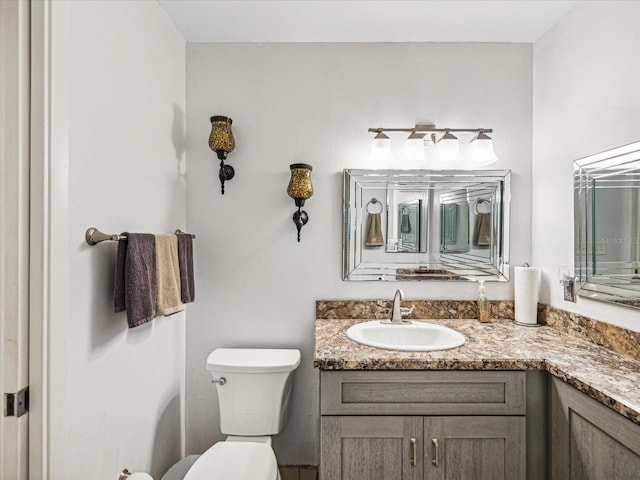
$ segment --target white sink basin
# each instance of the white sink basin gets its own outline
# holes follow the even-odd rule
[[[443,326],[425,322],[413,321],[409,324],[395,324],[383,323],[379,320],[374,320],[353,325],[346,332],[349,339],[364,345],[385,349],[407,351],[434,351],[452,349],[465,344],[465,337],[459,332]]]

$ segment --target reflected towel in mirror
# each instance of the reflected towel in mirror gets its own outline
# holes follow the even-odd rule
[[[491,213],[478,213],[475,226],[473,238],[473,245],[478,246],[487,246],[491,245]]]
[[[404,209],[401,218],[401,233],[411,233],[411,226],[409,214]]]

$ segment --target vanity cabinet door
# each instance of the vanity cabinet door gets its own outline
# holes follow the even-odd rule
[[[567,384],[554,378],[551,389],[551,446],[551,480],[626,480],[640,478],[640,426]]]
[[[320,480],[422,480],[422,417],[382,416],[321,416],[321,447]]]
[[[526,429],[525,418],[521,416],[489,416],[479,417],[424,417],[424,480],[524,480],[526,476]]]

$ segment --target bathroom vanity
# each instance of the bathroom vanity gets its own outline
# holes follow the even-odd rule
[[[456,478],[526,479],[525,372],[458,372],[322,371],[321,376],[321,478],[369,479],[380,478],[390,479]]]
[[[378,349],[358,344],[346,338],[345,329],[363,319],[318,319],[316,323],[315,365],[320,369],[320,431],[321,445],[320,476],[321,480],[430,479],[494,479],[565,480],[570,478],[593,479],[630,479],[640,471],[640,363],[589,342],[562,333],[550,327],[526,328],[505,320],[482,325],[475,320],[432,320],[465,334],[466,345],[456,349],[434,352],[407,352]]]
[[[610,479],[632,479],[640,476],[640,425],[631,422],[604,405],[557,378],[552,378],[550,402],[551,432],[549,446],[551,453],[551,473],[550,478],[556,480],[572,478],[589,479],[605,478]]]

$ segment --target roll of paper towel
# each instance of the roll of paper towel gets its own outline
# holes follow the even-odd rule
[[[153,477],[149,474],[148,473],[139,471],[140,472],[133,472],[131,473],[126,470],[120,475],[120,479],[133,480],[153,480]]]
[[[515,303],[515,320],[520,323],[533,325],[537,324],[537,305],[539,296],[540,284],[540,269],[533,267],[524,266],[522,267],[514,267],[514,274],[515,280],[514,291]]]

